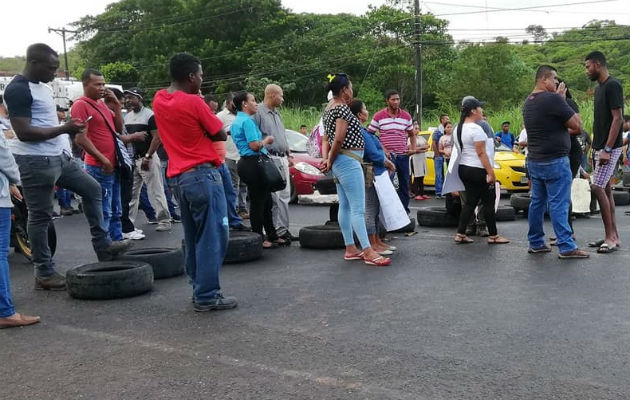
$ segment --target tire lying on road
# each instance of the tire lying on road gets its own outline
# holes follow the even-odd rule
[[[262,236],[259,234],[254,232],[238,231],[230,231],[228,246],[224,260],[224,264],[242,263],[243,262],[255,260],[261,257],[263,252],[263,243]]]
[[[123,298],[142,294],[152,290],[154,276],[152,267],[148,263],[123,260],[119,260],[81,265],[70,269],[66,274],[67,290],[70,296],[77,299],[100,300]]]
[[[499,222],[504,221],[514,221],[515,219],[516,212],[514,207],[510,206],[499,206],[495,214],[495,220]]]
[[[154,279],[164,279],[178,276],[183,274],[185,270],[184,257],[182,248],[142,248],[140,249],[132,249],[117,258],[119,260],[124,260],[140,262],[145,262],[152,266]]]
[[[404,227],[397,230],[391,231],[391,233],[409,233],[415,231],[416,223],[416,219],[414,218],[410,218],[410,223]]]
[[[630,192],[627,191],[613,190],[613,195],[614,201],[616,206],[621,206],[630,205]]]
[[[517,211],[523,211],[528,212],[529,206],[531,199],[529,193],[513,193],[510,198],[510,205]]]
[[[448,213],[445,207],[421,207],[417,212],[417,217],[418,225],[422,226],[431,227],[456,227],[458,224],[458,219],[454,216]]]
[[[339,226],[332,225],[326,225],[310,226],[302,228],[299,233],[300,247],[315,249],[336,249],[345,248],[344,240]]]

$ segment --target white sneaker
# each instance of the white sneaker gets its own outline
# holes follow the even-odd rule
[[[123,237],[124,239],[137,240],[141,240],[145,238],[146,236],[143,234],[136,231],[134,231],[127,233],[123,233]]]
[[[135,228],[134,232],[141,234],[143,234],[143,230],[136,228]]]
[[[161,232],[166,232],[171,230],[172,226],[170,222],[161,222],[158,224],[158,228],[157,226],[156,231]]]

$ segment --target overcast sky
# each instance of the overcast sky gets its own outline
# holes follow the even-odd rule
[[[505,36],[518,41],[525,39],[524,28],[531,24],[541,24],[549,31],[563,30],[558,28],[580,27],[592,19],[606,19],[613,20],[620,24],[630,25],[630,0],[588,0],[438,0],[436,1],[421,1],[422,12],[430,12],[450,22],[449,29],[455,39],[468,39],[473,41],[490,40],[497,36]],[[107,4],[115,2],[111,0],[4,0],[0,6],[2,21],[0,25],[0,56],[24,55],[27,45],[37,42],[44,42],[61,52],[63,48],[61,37],[54,33],[47,33],[48,27],[60,28],[88,14],[96,15],[103,12]],[[331,13],[345,13],[364,14],[370,4],[378,6],[384,4],[386,0],[319,0],[315,1],[295,0],[281,0],[284,6],[296,12]],[[531,8],[541,6],[535,9],[502,11],[497,9]],[[571,3],[570,5],[552,6]]]

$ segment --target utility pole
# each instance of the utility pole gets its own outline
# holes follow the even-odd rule
[[[68,66],[68,60],[66,46],[66,33],[76,33],[76,31],[66,30],[68,29],[62,28],[60,29],[56,28],[52,28],[48,27],[48,33],[53,32],[60,34],[62,36],[63,42],[64,57],[65,65],[65,74],[66,80],[69,80],[70,76]]]
[[[415,13],[415,35],[416,39],[415,48],[416,76],[416,86],[415,90],[416,104],[416,118],[418,122],[421,130],[422,128],[422,60],[421,37],[421,26],[420,9],[419,0],[415,0],[414,15]]]

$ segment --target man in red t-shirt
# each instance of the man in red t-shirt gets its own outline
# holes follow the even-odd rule
[[[198,312],[233,308],[237,306],[236,298],[222,296],[219,280],[219,272],[226,252],[228,240],[228,221],[225,197],[221,176],[217,169],[223,162],[213,145],[213,141],[225,141],[227,136],[222,129],[222,123],[211,111],[198,94],[202,82],[203,73],[199,59],[189,54],[179,53],[170,59],[171,86],[157,92],[153,101],[154,116],[162,143],[169,157],[167,176],[180,205],[186,252],[186,270],[193,287],[194,310]]]
[[[122,132],[123,122],[120,103],[112,91],[105,88],[105,81],[103,75],[98,71],[91,69],[86,69],[82,76],[84,95],[74,103],[71,111],[72,117],[86,122],[86,130],[76,136],[76,143],[85,150],[85,171],[98,181],[102,189],[102,203],[104,222],[112,241],[123,241],[121,219],[122,212],[120,192],[120,180],[119,171],[115,170],[116,158],[114,132]],[[114,111],[110,110],[106,102],[110,105]]]

